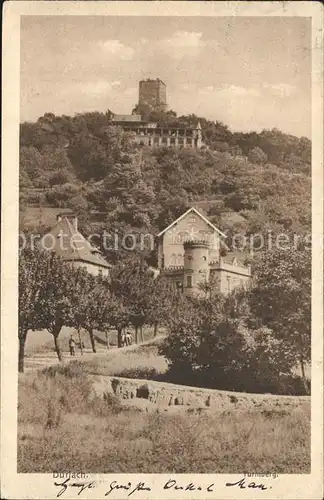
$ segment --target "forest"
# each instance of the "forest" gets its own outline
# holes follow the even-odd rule
[[[161,123],[183,126],[201,124],[205,146],[201,149],[148,148],[136,144],[133,135],[111,124],[112,114],[109,110],[105,113],[95,112],[78,114],[72,117],[47,113],[34,123],[25,122],[20,125],[20,212],[21,230],[32,230],[23,223],[29,206],[69,208],[78,214],[81,230],[85,235],[103,230],[126,232],[149,232],[156,234],[192,205],[203,213],[227,235],[230,241],[233,234],[265,234],[270,230],[275,234],[283,233],[306,235],[311,229],[311,142],[305,137],[299,138],[285,134],[276,129],[247,133],[231,132],[226,125],[193,115],[177,117],[172,111],[151,117]],[[48,227],[36,228],[45,232]]]

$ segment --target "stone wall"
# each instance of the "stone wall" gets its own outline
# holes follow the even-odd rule
[[[232,392],[178,385],[170,383],[117,377],[112,377],[96,375],[91,376],[94,393],[100,397],[104,397],[108,394],[114,394],[121,400],[131,404],[136,407],[149,407],[154,410],[169,410],[185,408],[188,410],[193,410],[212,409],[217,411],[232,410],[249,410],[253,409],[270,410],[275,410],[304,408],[310,405],[310,398],[306,396],[280,396],[268,394],[253,394]]]

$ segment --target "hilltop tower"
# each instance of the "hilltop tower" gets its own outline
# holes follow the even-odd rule
[[[209,244],[206,240],[188,241],[184,242],[184,293],[187,295],[200,295],[204,294],[204,290],[200,289],[199,284],[209,283]]]
[[[166,85],[162,80],[158,79],[153,80],[151,79],[148,79],[139,81],[139,95],[138,110],[140,114],[144,115],[151,111],[165,112],[167,110],[166,93]]]

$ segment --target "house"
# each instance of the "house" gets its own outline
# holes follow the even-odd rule
[[[213,281],[219,292],[227,294],[236,288],[249,286],[251,278],[251,267],[242,265],[236,258],[225,258],[220,256],[221,241],[227,237],[203,215],[196,209],[192,207],[162,231],[158,234],[158,265],[161,273],[168,277],[175,283],[177,287],[182,289],[186,295],[194,295],[202,293],[202,285]]]
[[[202,130],[199,121],[196,126],[164,125],[144,119],[139,115],[115,115],[112,119],[112,124],[120,127],[126,132],[134,134],[135,143],[151,147],[162,147],[160,146],[179,148],[202,148],[204,145],[202,137]]]
[[[76,215],[72,213],[60,213],[57,217],[57,222],[51,230],[43,239],[45,247],[54,251],[57,255],[61,256],[64,261],[72,263],[74,267],[83,267],[91,274],[96,275],[101,274],[108,277],[111,266],[103,257],[101,251],[91,244],[78,230],[78,221]]]
[[[165,113],[167,111],[166,88],[166,84],[160,79],[149,79],[139,81],[139,99],[136,108],[131,115],[127,115],[111,114],[111,123],[122,128],[126,132],[133,133],[135,142],[141,145],[151,147],[196,148],[201,148],[204,146],[201,126],[199,122],[195,125],[190,126],[166,124],[156,122],[149,119],[151,112]]]
[[[203,215],[196,208],[190,208],[166,228],[158,234],[158,263],[160,270],[174,266],[184,266],[184,249],[183,245],[185,241],[201,240],[209,242],[209,258],[214,261],[218,260],[219,254],[220,238],[226,238],[226,236]]]

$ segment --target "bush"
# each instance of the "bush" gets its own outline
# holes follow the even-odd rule
[[[61,169],[60,170],[56,170],[49,178],[49,182],[50,186],[61,185],[69,183],[76,181],[76,179],[72,173],[67,170]]]
[[[104,401],[95,395],[92,390],[91,382],[83,372],[78,362],[73,362],[66,365],[57,365],[49,367],[35,375],[26,377],[25,381],[20,384],[18,398],[19,417],[22,422],[31,420],[39,425],[44,429],[55,427],[59,427],[63,420],[62,416],[68,413],[74,413],[79,414],[88,413],[95,416],[100,416],[120,411],[120,406],[117,399],[113,396],[108,400]],[[27,403],[30,398],[33,402],[33,408]],[[28,394],[27,396],[26,386],[28,386]]]
[[[247,326],[249,318],[248,295],[244,293],[225,297],[217,295],[210,299],[191,300],[188,310],[181,317],[173,322],[169,336],[161,344],[160,353],[166,357],[170,364],[166,379],[180,384],[243,392],[284,394],[293,395],[306,395],[307,391],[301,377],[293,375],[291,360],[282,353],[281,344],[269,328],[263,327],[256,329]]]
[[[46,201],[49,205],[56,206],[67,206],[67,202],[73,197],[77,196],[79,194],[80,188],[70,183],[60,185],[56,185],[52,188],[47,190],[45,194]]]

